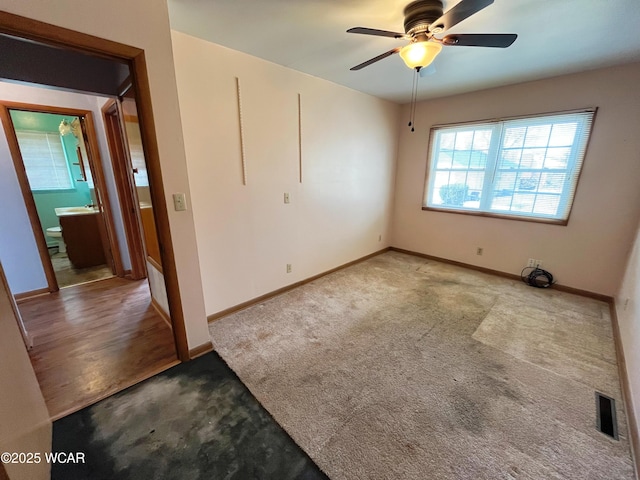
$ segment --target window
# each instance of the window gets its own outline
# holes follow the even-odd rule
[[[44,190],[65,190],[74,188],[71,177],[61,137],[58,133],[16,130],[16,134],[31,190],[35,191]]]
[[[485,215],[529,218],[556,223],[566,223],[573,199],[595,110],[485,122],[483,123],[439,126],[431,129],[429,171],[426,190],[425,208],[451,211],[474,212]]]
[[[134,177],[135,185],[138,187],[148,187],[149,183],[144,153],[139,125],[137,121],[130,121],[125,119],[125,123],[129,148],[132,166],[135,173]]]

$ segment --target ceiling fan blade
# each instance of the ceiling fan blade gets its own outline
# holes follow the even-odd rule
[[[505,48],[511,46],[517,38],[517,34],[452,34],[445,36],[442,40],[443,45],[467,46]]]
[[[488,6],[492,4],[495,0],[463,0],[443,14],[440,18],[435,21],[430,25],[429,29],[432,33],[437,27],[442,29],[435,33],[438,33],[445,31]]]
[[[383,30],[374,29],[363,27],[355,27],[348,30],[347,29],[347,33],[351,33],[371,35],[388,37],[400,39],[405,37],[405,33],[401,33]]]
[[[367,61],[355,66],[350,69],[352,71],[356,71],[368,66],[376,62],[392,55],[400,51],[400,47],[398,47],[375,57]]]

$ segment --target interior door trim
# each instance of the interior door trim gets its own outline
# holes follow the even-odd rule
[[[106,234],[111,251],[111,257],[114,263],[113,268],[117,276],[123,278],[125,274],[121,253],[118,241],[111,203],[106,183],[104,172],[104,166],[100,155],[95,126],[92,112],[88,112],[81,123],[86,134],[85,139],[89,160],[89,165],[94,182],[98,184],[97,195],[99,204],[105,219]]]
[[[130,173],[132,168],[128,148],[125,143],[123,128],[119,121],[122,115],[119,103],[112,99],[102,107],[102,111],[113,172],[116,180],[116,186],[121,203],[121,208],[129,250],[131,263],[131,274],[133,279],[141,279],[147,277],[144,248],[141,232],[141,221],[137,201],[137,194],[131,181]]]

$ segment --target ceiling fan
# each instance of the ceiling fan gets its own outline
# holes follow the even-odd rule
[[[406,65],[410,68],[419,70],[431,63],[440,52],[443,46],[470,46],[504,48],[509,47],[517,38],[517,34],[450,34],[440,38],[434,36],[446,31],[455,25],[492,4],[494,0],[462,0],[444,14],[442,0],[416,0],[407,5],[404,10],[404,33],[360,27],[350,28],[347,32],[352,33],[388,37],[409,40],[409,44],[402,47],[397,47],[351,68],[352,71],[359,70],[394,54],[399,53]]]

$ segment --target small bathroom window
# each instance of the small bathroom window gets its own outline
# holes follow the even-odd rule
[[[28,180],[32,191],[53,190],[71,190],[74,186],[61,137],[58,133],[36,131],[16,130],[16,134],[20,148]]]

